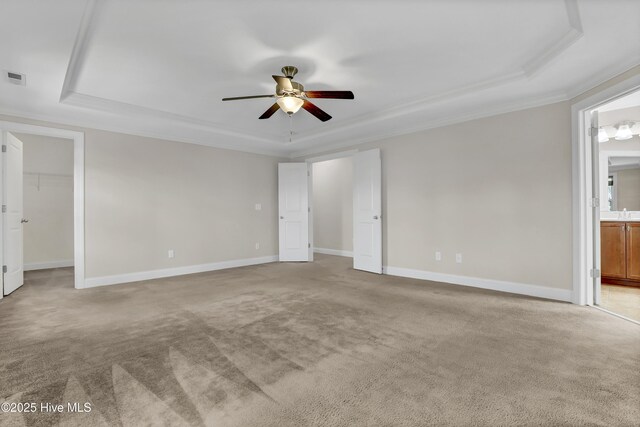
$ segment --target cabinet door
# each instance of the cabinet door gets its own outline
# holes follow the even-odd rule
[[[601,222],[601,262],[602,276],[604,277],[625,279],[627,277],[626,270],[625,243],[626,239],[625,232],[626,224],[622,222]],[[636,232],[640,232],[639,228]]]
[[[627,278],[633,280],[640,280],[640,223],[635,222],[633,223],[627,223],[627,232],[626,237],[627,251]]]

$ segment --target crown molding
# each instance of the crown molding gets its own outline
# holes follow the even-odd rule
[[[257,148],[254,146],[246,146],[230,143],[212,142],[208,139],[203,139],[183,137],[145,130],[141,130],[137,127],[130,127],[118,125],[103,120],[69,119],[65,117],[45,114],[36,114],[13,109],[0,108],[0,114],[8,117],[15,121],[16,120],[24,119],[42,122],[44,126],[55,127],[65,126],[76,130],[91,129],[111,132],[156,139],[172,142],[188,143],[213,148],[223,149],[282,158],[288,155],[287,147],[268,149],[270,148]],[[213,138],[220,135],[212,135]]]
[[[577,0],[564,0],[569,29],[561,38],[524,63],[519,69],[511,70],[491,78],[465,85],[458,88],[393,106],[382,111],[363,115],[345,121],[335,122],[329,127],[313,131],[300,133],[293,144],[287,144],[281,149],[277,148],[253,150],[248,148],[242,151],[278,153],[290,152],[294,144],[316,140],[350,129],[367,126],[373,123],[411,114],[422,112],[445,100],[457,98],[497,87],[520,80],[528,80],[549,64],[583,36],[583,31],[578,8]],[[80,93],[76,91],[76,83],[92,38],[94,25],[100,12],[102,0],[88,0],[81,21],[68,66],[60,97],[60,103],[117,114],[126,111],[130,114],[164,120],[168,119],[178,122],[184,127],[217,135],[230,136],[262,143],[284,145],[280,136],[272,135],[257,135],[239,130],[227,128],[217,123],[177,114]],[[187,138],[190,142],[212,146],[218,146]],[[127,130],[126,133],[150,135],[146,132]]]
[[[561,102],[569,99],[565,92],[554,92],[541,97],[530,98],[526,101],[508,104],[503,104],[497,105],[492,108],[486,108],[481,111],[472,113],[445,117],[423,122],[418,126],[396,130],[385,133],[359,139],[352,139],[347,142],[342,142],[329,145],[324,145],[320,147],[313,147],[306,149],[293,152],[289,156],[291,159],[326,153],[331,151],[387,139],[460,123],[523,110]]]
[[[271,139],[244,132],[227,128],[213,122],[146,107],[74,92],[70,90],[65,98],[65,104],[86,108],[94,109],[111,113],[117,112],[121,114],[124,113],[129,116],[146,117],[153,119],[169,120],[185,124],[194,129],[199,129],[226,136],[230,136],[263,143],[284,145],[284,142],[276,140],[277,135],[271,135]]]
[[[393,106],[379,112],[366,114],[347,120],[342,121],[329,129],[307,132],[298,137],[294,143],[310,141],[346,130],[369,125],[376,122],[390,119],[409,114],[421,112],[433,107],[440,102],[499,87],[509,83],[524,80],[530,80],[557,58],[584,35],[578,9],[577,0],[564,0],[569,29],[561,38],[545,48],[540,53],[529,60],[519,69],[492,77],[481,81],[461,86],[455,89]]]
[[[565,51],[576,42],[583,37],[584,33],[578,7],[577,0],[565,0],[565,8],[569,25],[569,31],[561,38],[545,48],[535,57],[525,63],[522,69],[527,78],[531,78],[538,74],[541,70],[549,65]]]
[[[74,89],[79,71],[82,67],[89,42],[93,33],[92,30],[100,0],[87,0],[80,22],[78,31],[71,53],[69,62],[63,83],[59,102],[64,102],[67,97]]]
[[[619,63],[612,67],[606,67],[594,75],[586,81],[579,84],[568,90],[567,93],[570,99],[572,99],[585,93],[610,80],[640,65],[640,55],[628,58],[626,61]]]

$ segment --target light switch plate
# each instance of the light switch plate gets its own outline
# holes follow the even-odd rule
[[[440,251],[436,251],[435,254],[435,260],[437,261],[441,261],[442,259],[442,255]]]
[[[258,203],[256,204],[255,205],[255,210],[257,211],[261,211],[261,205],[262,204]]]
[[[460,253],[456,254],[456,263],[462,263],[462,255],[463,254]]]

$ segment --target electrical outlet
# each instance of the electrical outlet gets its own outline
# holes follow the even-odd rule
[[[256,203],[258,204],[255,204],[255,210],[257,211],[261,211],[261,207],[262,208],[260,203]]]
[[[457,253],[456,256],[456,263],[462,263],[462,255],[461,253]]]
[[[175,257],[175,254],[173,249],[169,249],[168,252],[168,258],[170,258],[170,259]]]
[[[259,243],[255,243],[255,248],[257,251],[260,247],[260,244]]]
[[[441,261],[442,259],[442,255],[440,251],[436,251],[435,254],[435,260],[437,261]]]

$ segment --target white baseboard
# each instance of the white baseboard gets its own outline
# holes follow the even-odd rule
[[[317,253],[332,255],[338,256],[349,257],[353,258],[353,252],[351,251],[338,250],[325,248],[320,248],[314,247],[314,252]]]
[[[70,267],[74,267],[74,259],[64,260],[43,262],[31,263],[25,263],[22,270],[27,271],[56,268]]]
[[[232,260],[212,263],[164,269],[122,274],[116,275],[86,278],[84,288],[88,288],[141,281],[190,274],[212,271],[231,268],[261,264],[275,262],[279,260],[277,255],[263,257]]]
[[[560,289],[534,285],[496,280],[440,273],[411,269],[388,266],[383,267],[383,273],[388,275],[411,278],[440,282],[450,284],[461,285],[492,290],[512,293],[567,302],[572,302],[572,291],[568,289]]]

